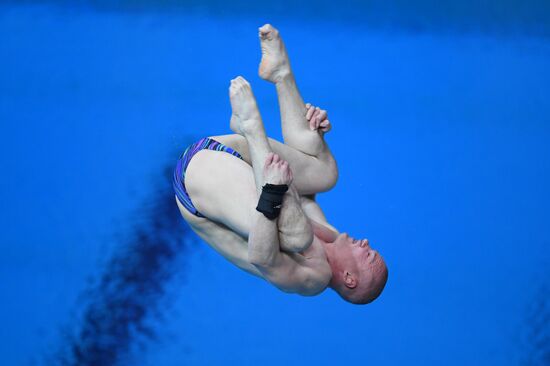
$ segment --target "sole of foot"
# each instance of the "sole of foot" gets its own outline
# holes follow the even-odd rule
[[[280,81],[291,73],[290,65],[285,46],[279,34],[278,30],[269,24],[267,24],[259,28],[259,34],[262,56],[259,67],[259,76],[263,79],[275,83]]]

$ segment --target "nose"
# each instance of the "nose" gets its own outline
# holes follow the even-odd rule
[[[369,246],[369,243],[368,239],[363,239],[360,244],[361,247],[365,247]]]
[[[373,250],[371,250],[369,254],[370,258],[371,256],[370,262],[372,263],[375,259],[376,256],[379,255],[377,251]]]

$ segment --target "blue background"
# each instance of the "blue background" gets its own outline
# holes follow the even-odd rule
[[[471,1],[436,3],[427,0],[414,3],[404,1],[271,3],[204,1],[89,1],[7,2],[0,5],[0,167],[2,175],[0,222],[0,362],[5,365],[50,364],[216,365],[368,364],[373,365],[537,365],[549,364],[550,162],[550,7],[545,1]],[[328,109],[334,129],[326,136],[340,166],[340,179],[335,189],[318,197],[332,225],[357,237],[367,237],[386,259],[391,274],[384,294],[370,306],[352,306],[330,291],[312,299],[285,294],[233,267],[191,234],[176,209],[170,189],[170,170],[182,149],[195,138],[229,132],[228,80],[241,74],[252,83],[269,135],[281,139],[275,90],[256,75],[260,55],[256,29],[268,21],[282,32],[304,100]]]

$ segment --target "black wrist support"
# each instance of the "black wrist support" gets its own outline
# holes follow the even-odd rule
[[[280,185],[266,184],[262,187],[262,190],[256,210],[264,214],[268,219],[273,220],[279,216],[284,195],[288,189],[288,185],[284,184]]]

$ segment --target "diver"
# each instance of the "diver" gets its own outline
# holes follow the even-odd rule
[[[327,220],[315,198],[316,194],[330,190],[336,184],[338,173],[336,162],[324,138],[324,134],[332,127],[325,110],[304,103],[296,84],[285,46],[277,29],[267,24],[258,29],[262,54],[259,70],[260,77],[275,84],[279,103],[284,144],[267,137],[259,110],[249,83],[241,77],[231,80],[229,95],[232,108],[230,127],[235,134],[207,137],[196,142],[187,148],[178,160],[174,174],[176,201],[182,215],[194,231],[216,251],[236,266],[267,281],[283,291],[308,296],[316,295],[330,287],[346,300],[355,304],[366,304],[377,298],[386,284],[388,273],[384,260],[378,252],[371,248],[367,239],[355,239],[344,233],[339,233]]]

